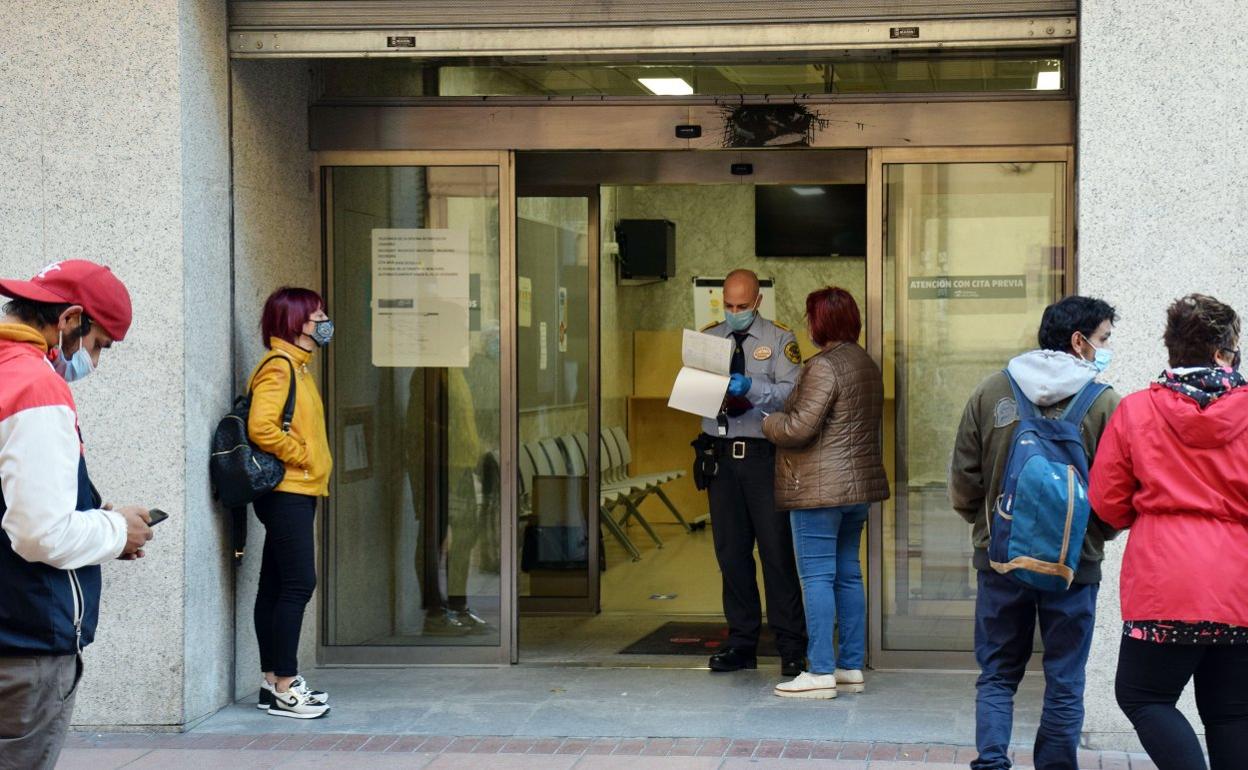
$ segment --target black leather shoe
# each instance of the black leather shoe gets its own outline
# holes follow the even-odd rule
[[[756,654],[742,648],[728,648],[712,655],[709,660],[710,671],[721,672],[730,672],[745,669],[757,669],[757,659]]]
[[[781,671],[782,676],[787,677],[795,677],[802,673],[805,669],[805,657],[795,657],[793,658],[782,658]]]

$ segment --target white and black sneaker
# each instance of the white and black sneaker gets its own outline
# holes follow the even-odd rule
[[[321,717],[328,713],[331,709],[328,705],[314,702],[309,691],[296,689],[292,687],[285,692],[274,691],[273,695],[274,701],[267,711],[270,715],[303,719],[313,719]]]
[[[329,697],[327,693],[317,690],[311,690],[303,677],[299,675],[292,682],[291,689],[305,690],[311,697],[312,701],[321,705],[327,704]],[[266,710],[274,703],[274,685],[262,678],[256,709]]]

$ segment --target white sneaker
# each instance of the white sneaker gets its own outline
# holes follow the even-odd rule
[[[836,677],[832,674],[816,674],[809,672],[802,672],[794,680],[776,685],[774,689],[774,694],[781,697],[812,699],[833,699],[837,697],[837,684]]]
[[[315,702],[323,705],[328,703],[329,697],[327,692],[311,689],[302,675],[298,675],[291,683],[291,689],[297,689],[307,694]]]
[[[303,719],[312,719],[324,716],[331,708],[323,703],[316,703],[309,692],[305,689],[301,690],[293,687],[284,692],[274,690],[273,695],[274,700],[267,713],[271,715]]]
[[[292,683],[290,688],[306,691],[310,696],[313,702],[324,705],[328,702],[328,694],[322,691],[311,690],[303,677],[299,674]],[[262,678],[256,708],[262,710],[267,710],[273,703],[274,685]]]
[[[834,672],[835,681],[840,690],[851,693],[861,693],[865,691],[865,680],[862,670],[846,670],[837,668]]]

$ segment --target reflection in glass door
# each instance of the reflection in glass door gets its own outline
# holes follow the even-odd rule
[[[883,353],[888,404],[885,433],[895,492],[883,508],[877,547],[880,593],[874,603],[875,665],[954,665],[972,662],[975,585],[969,527],[951,508],[947,494],[947,471],[951,448],[965,401],[979,382],[1017,353],[1034,348],[1042,309],[1061,295],[1067,286],[1068,201],[1069,181],[1066,148],[994,157],[986,152],[967,151],[944,158],[932,151],[910,163],[904,153],[885,154],[879,173],[883,197]]]
[[[503,448],[500,330],[501,251],[510,230],[500,212],[500,165],[437,165],[441,154],[426,154],[423,165],[327,165],[323,172],[329,309],[337,323],[327,389],[336,466],[325,528],[323,660],[333,663],[440,662],[501,662],[509,658],[511,614],[505,555]]]
[[[517,197],[516,220],[517,307],[518,507],[517,592],[522,613],[590,613],[598,611],[599,563],[597,469],[598,456],[596,383],[597,353],[596,308],[598,220],[596,188],[543,190],[521,189]]]

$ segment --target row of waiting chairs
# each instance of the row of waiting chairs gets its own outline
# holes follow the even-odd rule
[[[627,468],[631,460],[631,452],[625,432],[618,426],[601,432],[599,458],[601,478],[598,509],[601,523],[617,540],[635,561],[641,558],[640,552],[628,536],[625,528],[630,519],[634,519],[660,549],[663,545],[662,540],[638,509],[641,502],[653,495],[661,501],[687,533],[692,531],[690,525],[663,490],[663,486],[684,476],[683,469],[629,477]],[[561,476],[584,477],[588,475],[589,442],[587,433],[580,432],[555,438],[546,438],[524,444],[521,448],[519,463],[522,507],[531,515],[533,476]],[[618,519],[616,512],[621,509],[623,513]]]

